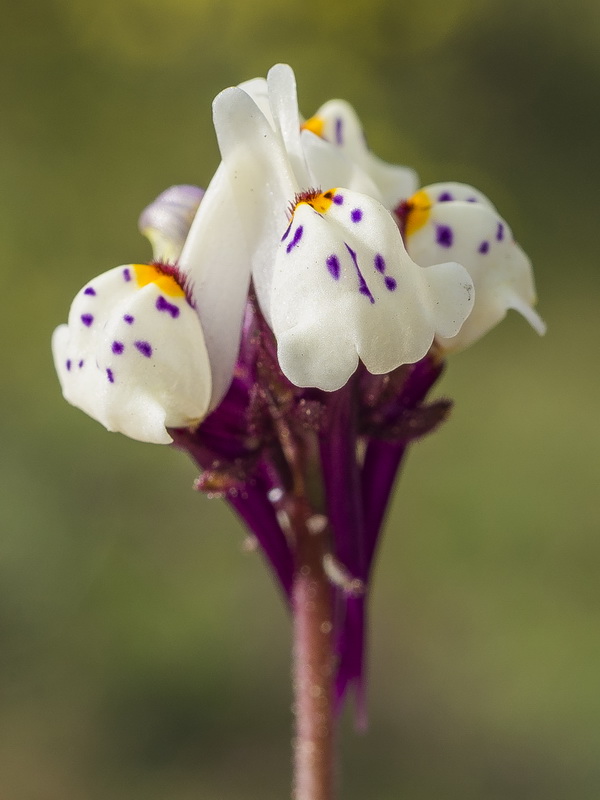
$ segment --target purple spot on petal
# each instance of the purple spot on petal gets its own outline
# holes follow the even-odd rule
[[[71,369],[71,365],[72,363],[70,359],[69,358],[66,362],[66,367],[67,371],[70,371]]]
[[[390,276],[386,276],[384,280],[386,288],[390,291],[394,291],[397,287],[397,283],[395,279],[394,278]]]
[[[299,243],[302,237],[303,233],[303,226],[299,225],[294,232],[292,240],[288,244],[286,248],[286,253],[290,253],[293,248]]]
[[[381,254],[377,253],[374,258],[374,265],[377,271],[383,274],[385,271],[386,265],[384,257]]]
[[[281,238],[281,241],[285,241],[289,234],[292,224],[292,222],[291,221],[286,230]]]
[[[454,199],[451,193],[447,192],[442,192],[438,197],[438,201],[441,202],[446,202],[451,201]]]
[[[337,205],[342,205],[344,201],[344,197],[340,194],[336,194],[333,198],[333,202]]]
[[[84,292],[85,295],[94,296],[96,295],[96,292],[94,288],[90,286],[85,289]]]
[[[344,243],[353,261],[357,273],[359,284],[359,292],[368,297],[371,303],[374,304],[375,300],[371,293],[359,267],[356,252],[346,243]]]
[[[123,273],[124,280],[127,282],[131,281],[131,273],[129,268],[124,268]]]
[[[436,240],[439,245],[444,247],[448,247],[452,246],[453,240],[453,233],[452,229],[448,226],[444,225],[437,225],[436,228]]]
[[[478,253],[484,254],[488,253],[489,249],[489,242],[487,241],[482,241],[478,249]]]
[[[469,197],[468,199],[467,197],[467,202],[474,203],[478,202],[477,198],[475,197]]]
[[[87,327],[89,327],[92,325],[94,318],[92,314],[87,314],[87,313],[81,315],[81,320],[83,324]]]
[[[351,214],[351,218],[352,222],[356,223],[360,222],[363,216],[363,213],[361,209],[356,208],[352,210]]]
[[[339,280],[340,270],[340,263],[338,257],[334,254],[331,255],[326,258],[326,264],[329,272],[335,280]]]
[[[113,353],[118,355],[122,354],[125,348],[123,343],[115,340],[112,344],[112,351]]]
[[[134,317],[128,314],[127,314],[123,316],[123,319],[126,323],[131,325],[134,321]]]
[[[496,239],[501,242],[504,238],[504,226],[502,222],[498,222],[498,225],[496,235]]]
[[[155,306],[158,311],[164,311],[168,312],[173,319],[177,318],[180,313],[180,309],[175,305],[170,303],[160,294],[158,298],[157,298]]]
[[[107,367],[106,372],[108,380],[110,383],[114,383],[114,375],[111,369]]]
[[[152,348],[149,342],[145,341],[138,341],[140,340],[134,342],[136,349],[144,356],[148,358],[152,357]]]
[[[84,365],[84,361],[83,359],[78,362],[78,367],[81,369]]]
[[[337,117],[335,121],[335,137],[337,145],[343,145],[343,121],[341,117]]]

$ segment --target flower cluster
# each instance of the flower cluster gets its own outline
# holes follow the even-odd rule
[[[376,545],[395,476],[408,444],[434,429],[447,416],[449,402],[424,403],[427,393],[442,371],[445,354],[468,347],[515,308],[541,335],[545,326],[533,308],[535,293],[530,263],[492,203],[476,189],[460,183],[439,183],[419,189],[414,171],[385,163],[368,150],[358,116],[348,103],[330,100],[306,121],[299,112],[292,68],[277,64],[268,75],[222,91],[214,101],[213,115],[222,161],[206,191],[181,185],[165,191],[141,214],[140,228],[153,244],[153,263],[120,266],[86,283],[73,302],[67,325],[59,326],[53,337],[54,360],[65,398],[110,429],[145,442],[170,443],[187,450],[201,468],[198,489],[225,496],[253,531],[286,594],[290,594],[296,565],[297,514],[312,535],[321,537],[323,567],[334,588],[338,697],[353,683],[362,688],[365,602]]]

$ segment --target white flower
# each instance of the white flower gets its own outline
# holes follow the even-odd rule
[[[52,346],[56,368],[65,398],[110,429],[145,442],[171,443],[168,427],[194,427],[219,403],[230,384],[238,352],[249,281],[249,265],[238,239],[229,232],[235,213],[223,167],[217,171],[202,200],[189,231],[191,218],[200,201],[200,192],[192,187],[171,187],[143,212],[139,225],[152,241],[157,261],[178,260],[177,267],[162,263],[151,265],[136,264],[117,267],[88,282],[73,301],[67,325],[61,325],[53,334]]]
[[[418,186],[418,179],[415,171],[407,167],[388,164],[372,153],[367,147],[365,135],[356,111],[348,102],[338,99],[327,101],[314,115],[302,125],[303,130],[311,131],[339,148],[350,161],[355,163],[370,176],[380,192],[382,202],[388,209],[392,209],[415,192]]]
[[[398,227],[380,200],[381,194],[373,178],[340,147],[306,130],[301,135],[293,71],[285,65],[278,65],[269,72],[267,84],[270,115],[265,115],[251,96],[240,87],[225,90],[214,101],[214,120],[220,147],[252,265],[252,275],[261,308],[277,339],[279,362],[284,373],[295,385],[334,390],[344,385],[361,359],[370,371],[383,374],[404,363],[416,362],[427,353],[435,336],[454,337],[472,308],[472,283],[465,269],[456,263],[442,263],[423,270],[407,254]],[[253,82],[251,88],[264,109],[265,99],[262,84]]]
[[[119,431],[137,440],[167,444],[172,440],[165,428],[197,425],[207,412],[211,397],[211,373],[200,320],[176,280],[152,265],[129,265],[115,268],[90,281],[74,299],[67,324],[55,329],[52,342],[55,364],[65,398],[104,425],[108,430]]]
[[[482,336],[504,318],[509,308],[520,312],[540,335],[545,333],[546,325],[533,308],[536,298],[531,264],[527,256],[514,240],[509,226],[486,197],[471,186],[458,183],[437,183],[422,189],[409,199],[402,213],[405,240],[408,252],[417,263],[425,268],[445,257],[451,258],[467,268],[475,287],[475,304],[472,312],[456,336],[450,338],[438,335],[438,343],[448,352],[464,349]]]

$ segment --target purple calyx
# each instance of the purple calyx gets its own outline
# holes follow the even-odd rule
[[[274,337],[252,299],[248,306],[235,378],[222,403],[193,431],[186,429],[170,430],[175,446],[188,452],[201,471],[195,487],[211,496],[221,496],[231,505],[255,539],[284,594],[290,601],[296,566],[294,517],[298,509],[315,524],[313,535],[322,537],[323,554],[333,566],[330,577],[336,612],[332,634],[337,656],[335,687],[339,708],[351,688],[356,692],[358,727],[366,725],[365,677],[366,609],[378,543],[395,480],[410,443],[434,430],[448,416],[449,401],[425,402],[426,395],[441,375],[443,366],[432,353],[414,365],[402,366],[389,375],[375,376],[360,367],[344,388],[332,393],[294,387],[279,370]],[[319,480],[324,504],[316,508],[307,487]]]

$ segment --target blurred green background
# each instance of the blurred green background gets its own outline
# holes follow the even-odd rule
[[[0,160],[0,237],[7,302],[3,307],[0,527],[0,798],[10,800],[280,800],[289,794],[288,620],[280,598],[258,555],[243,552],[243,530],[224,505],[193,493],[194,468],[180,453],[111,435],[62,400],[50,358],[49,334],[66,317],[71,297],[88,278],[119,264],[150,257],[136,229],[137,214],[161,189],[178,182],[207,183],[218,162],[209,105],[216,92],[286,60],[296,69],[301,107],[307,116],[333,95],[347,98],[359,109],[373,150],[386,159],[418,168],[424,183],[447,179],[471,182],[492,197],[535,263],[540,305],[550,331],[541,341],[516,314],[471,350],[452,360],[440,391],[456,399],[455,413],[442,432],[414,448],[395,501],[380,556],[372,610],[370,732],[357,738],[347,712],[342,724],[343,800],[470,800],[593,799],[600,797],[600,442],[597,375],[600,16],[598,0],[455,0],[313,2],[210,0],[3,0],[2,9]]]

